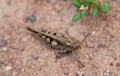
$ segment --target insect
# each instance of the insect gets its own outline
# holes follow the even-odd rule
[[[81,42],[77,40],[73,40],[75,39],[71,38],[68,36],[63,35],[62,33],[50,32],[44,29],[43,29],[40,31],[33,30],[32,28],[28,27],[26,27],[26,29],[32,32],[38,36],[38,37],[42,38],[48,42],[53,48],[58,49],[58,52],[70,52],[79,48],[88,35],[86,35],[84,39],[83,38],[82,42]]]

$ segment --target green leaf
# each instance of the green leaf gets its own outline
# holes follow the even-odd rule
[[[74,22],[78,21],[81,17],[81,12],[78,10],[73,17],[72,20]]]
[[[81,17],[85,16],[87,12],[87,9],[84,9],[81,13]]]
[[[96,2],[92,2],[92,6],[98,6],[98,3]]]
[[[81,13],[79,9],[75,14],[72,19],[73,22],[75,22],[79,20],[84,16],[86,15],[87,11],[87,9],[84,9]]]
[[[87,4],[87,0],[83,0],[82,3],[85,7]]]
[[[98,7],[97,6],[93,6],[92,9],[92,14],[91,12],[92,16],[96,16],[98,12]]]
[[[80,0],[72,0],[72,3],[75,7],[80,8],[82,4],[81,5]]]
[[[110,8],[107,2],[102,2],[100,5],[100,9],[104,12],[108,12],[110,9]]]
[[[87,4],[92,4],[94,2],[91,0],[87,0]]]

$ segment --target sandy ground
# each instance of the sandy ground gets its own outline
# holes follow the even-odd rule
[[[92,17],[88,15],[81,20],[75,23],[73,23],[71,19],[74,13],[75,13],[75,9],[72,5],[70,1],[71,0],[62,0],[56,1],[58,0],[0,0],[0,76],[120,76],[120,4],[119,6],[120,2],[119,0],[107,0],[109,3],[111,9],[109,13],[105,14],[103,13],[99,13],[97,17],[92,18]],[[81,41],[88,32],[92,33],[86,40],[88,46],[84,45],[80,49],[75,52],[75,56],[79,61],[78,63],[77,61],[72,54],[59,56],[56,59],[55,49],[50,48],[47,44],[31,35],[32,34],[25,29],[26,26],[32,27],[35,29],[45,28],[49,30],[65,33],[69,34],[69,36],[73,37]]]

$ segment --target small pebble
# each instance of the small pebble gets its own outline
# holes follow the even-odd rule
[[[25,42],[30,40],[33,41],[31,40],[35,40],[33,39],[35,38],[31,39],[31,35],[27,35],[21,39],[23,40],[21,41]]]
[[[26,40],[27,42],[27,38],[25,37],[21,40],[25,42]]]
[[[35,15],[32,15],[28,16],[26,20],[32,22],[33,24],[36,20],[36,19]]]
[[[103,73],[103,76],[112,76],[111,72],[109,70],[105,70]]]
[[[20,70],[23,72],[26,70],[22,69]]]
[[[2,50],[2,51],[6,52],[7,51],[7,47],[3,47]]]
[[[5,67],[5,71],[8,71],[12,69],[12,67],[8,65],[8,66]]]
[[[92,35],[95,35],[96,32],[94,31],[93,30]]]
[[[6,46],[7,44],[7,42],[5,40],[1,39],[0,42],[0,48],[2,48]]]
[[[76,76],[83,76],[83,72],[78,71],[77,73],[76,71]]]

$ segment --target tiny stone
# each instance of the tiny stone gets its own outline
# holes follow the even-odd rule
[[[24,42],[28,40],[26,38],[25,36],[22,40],[23,40]]]
[[[83,76],[83,72],[78,71],[76,74],[76,76]]]
[[[26,70],[22,69],[20,70],[23,72]]]
[[[28,16],[26,20],[29,21],[31,21],[33,24],[36,20],[36,19],[35,15],[31,15],[29,16]]]
[[[7,51],[7,47],[3,47],[2,50],[2,51],[6,52]]]
[[[95,35],[96,32],[94,31],[93,30],[92,35]]]
[[[109,70],[105,70],[103,73],[103,76],[112,76],[111,72]]]
[[[8,44],[7,43],[6,41],[2,39],[1,41],[0,39],[0,48],[4,47]]]
[[[5,71],[8,71],[12,69],[12,67],[10,66],[6,66],[5,69]]]

